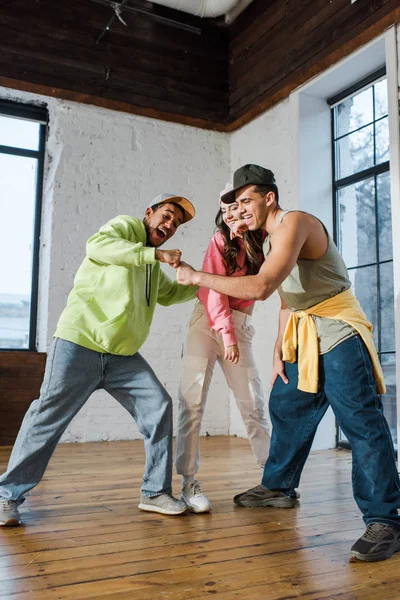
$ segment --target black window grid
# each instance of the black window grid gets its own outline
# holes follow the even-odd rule
[[[374,177],[374,183],[375,233],[376,255],[376,261],[348,267],[348,271],[370,267],[375,267],[377,276],[377,314],[378,344],[377,351],[379,357],[397,354],[394,350],[382,350],[381,317],[380,265],[393,263],[393,259],[381,260],[379,242],[379,212],[377,179],[379,175],[390,172],[390,160],[376,164],[376,124],[388,117],[386,114],[376,119],[375,92],[375,87],[372,88],[373,100],[373,121],[343,135],[336,137],[336,130],[334,106],[349,97],[376,83],[386,75],[386,69],[382,68],[370,75],[334,97],[328,99],[327,102],[331,109],[332,168],[333,196],[333,224],[334,240],[340,250],[338,214],[339,216],[338,195],[339,190],[369,178]],[[336,179],[337,171],[336,142],[353,133],[373,124],[373,152],[374,166],[340,179]],[[340,446],[350,447],[348,442],[339,439],[339,428],[337,425],[337,442]]]
[[[37,351],[37,326],[38,304],[39,264],[41,221],[45,152],[46,129],[48,121],[48,113],[47,108],[3,100],[0,100],[0,116],[12,117],[34,121],[39,124],[39,136],[38,149],[34,150],[5,145],[0,145],[0,154],[4,154],[32,158],[37,159],[37,170],[34,214],[31,277],[29,330],[28,348],[22,348],[17,350],[24,351]],[[7,351],[11,348],[1,348],[0,351]],[[17,349],[12,348],[13,351]]]

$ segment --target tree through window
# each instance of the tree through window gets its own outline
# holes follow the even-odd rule
[[[354,292],[374,329],[373,334],[386,381],[387,392],[382,398],[384,409],[394,441],[397,445],[395,354],[395,322],[393,276],[392,229],[390,191],[390,177],[387,90],[387,84],[384,69],[357,85],[337,97],[329,100],[332,112],[333,152],[334,208],[336,242],[348,268]],[[338,440],[346,440],[341,431]]]

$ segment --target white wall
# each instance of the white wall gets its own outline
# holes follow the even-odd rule
[[[332,196],[330,184],[331,176],[331,164],[329,154],[327,160],[327,165],[322,161],[319,165],[321,145],[330,147],[330,128],[329,111],[324,103],[327,114],[319,114],[316,122],[317,109],[323,101],[312,99],[309,105],[292,96],[238,131],[231,135],[231,171],[243,164],[253,162],[270,168],[275,174],[279,188],[281,206],[285,209],[302,209],[313,213],[326,222],[328,227],[332,227]],[[277,332],[279,297],[277,293],[265,302],[257,302],[254,314],[254,324],[256,331],[254,346],[255,355],[263,385],[266,400],[268,404],[272,366],[272,354]],[[332,413],[328,413],[320,426],[312,449],[335,447],[335,423]],[[243,437],[247,436],[238,410],[231,393],[230,398],[230,433]],[[319,137],[320,127],[327,123],[328,139]]]
[[[231,172],[246,163],[255,163],[270,168],[275,174],[279,188],[281,206],[286,209],[292,209],[297,208],[296,178],[297,174],[295,142],[293,137],[295,129],[294,117],[290,101],[286,100],[260,116],[250,123],[239,130],[231,134]],[[266,401],[268,401],[272,368],[272,354],[277,332],[277,322],[280,303],[278,294],[274,293],[272,297],[265,302],[257,302],[253,315],[253,324],[256,330],[254,341],[254,352],[263,385]],[[230,399],[230,434],[246,437],[245,430],[235,402],[231,394]]]
[[[199,266],[214,228],[213,220],[218,207],[216,199],[229,174],[229,135],[130,115],[75,103],[1,89],[0,97],[47,103],[50,117],[45,179],[41,263],[39,334],[39,350],[46,351],[72,285],[74,275],[84,255],[86,240],[107,220],[119,214],[129,214],[140,217],[151,200],[161,191],[187,195],[194,202],[197,212],[195,221],[182,227],[171,242],[183,251],[185,259]],[[194,302],[169,308],[158,307],[149,339],[141,350],[172,396],[176,405],[181,368],[180,359],[187,321]],[[64,436],[62,441],[84,441],[138,438],[138,431],[130,416],[104,392],[96,392],[74,420]],[[229,429],[228,393],[220,375],[216,371],[203,424],[203,430],[215,434],[227,434]],[[166,273],[173,278],[174,270],[165,266]]]

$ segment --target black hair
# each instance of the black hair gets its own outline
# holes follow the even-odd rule
[[[275,196],[275,200],[279,206],[279,193],[277,185],[273,184],[267,184],[265,185],[256,185],[254,191],[255,192],[263,196],[267,195],[269,192],[273,192]]]

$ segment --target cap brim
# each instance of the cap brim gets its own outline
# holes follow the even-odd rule
[[[221,194],[220,201],[225,204],[230,204],[234,202],[235,202],[236,196],[236,189],[234,189],[230,191],[222,195]]]
[[[172,196],[165,199],[160,202],[160,204],[165,203],[171,203],[179,205],[181,207],[184,214],[184,218],[182,223],[186,223],[192,219],[195,215],[195,209],[192,203],[187,199],[183,197],[177,196]]]
[[[253,185],[257,185],[257,182],[253,183],[254,182],[249,181],[234,188],[230,191],[220,197],[221,202],[225,203],[226,204],[230,204],[236,201],[236,191],[237,193],[240,189]]]

